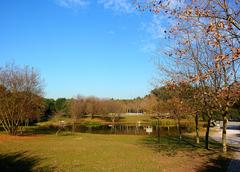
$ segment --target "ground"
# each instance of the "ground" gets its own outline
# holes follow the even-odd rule
[[[227,158],[218,153],[220,146],[215,142],[210,144],[214,149],[207,151],[198,146],[194,145],[194,138],[184,137],[184,141],[180,143],[176,137],[167,137],[161,138],[161,144],[156,144],[156,138],[147,136],[113,135],[84,134],[80,133],[72,135],[69,133],[62,133],[58,136],[53,134],[43,135],[19,136],[9,136],[5,134],[0,134],[0,168],[2,172],[17,171],[48,171],[63,172],[67,171],[75,172],[84,171],[88,172],[97,171],[114,171],[118,172],[125,171],[133,172],[135,171],[168,172],[175,171],[182,172],[189,171],[187,172],[195,171],[202,172],[211,170],[212,171],[224,171],[226,168],[228,163]]]

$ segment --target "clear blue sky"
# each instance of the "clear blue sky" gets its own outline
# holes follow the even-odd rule
[[[155,47],[149,40],[151,29],[146,29],[152,17],[147,14],[142,14],[133,10],[130,1],[126,0],[1,0],[0,7],[0,65],[13,61],[18,65],[29,65],[34,67],[39,70],[44,81],[45,85],[45,96],[54,98],[61,97],[72,97],[78,94],[89,96],[93,95],[98,97],[121,98],[131,98],[146,95],[152,88],[151,82],[154,75],[155,67],[151,59],[152,55],[151,50]]]

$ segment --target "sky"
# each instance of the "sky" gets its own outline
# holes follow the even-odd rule
[[[65,97],[70,98],[77,95],[127,99],[146,95],[153,88],[152,83],[156,69],[152,59],[155,56],[153,52],[156,50],[156,40],[162,37],[164,29],[160,18],[147,13],[143,13],[135,10],[131,0],[1,0],[0,5],[0,66],[9,63],[14,63],[21,66],[28,65],[33,67],[39,71],[44,82],[45,97],[54,98]]]

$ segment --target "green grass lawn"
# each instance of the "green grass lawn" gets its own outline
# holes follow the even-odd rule
[[[130,123],[138,123],[138,121],[140,121],[144,123],[145,122],[149,123],[150,121],[151,123],[151,117],[148,115],[141,115],[129,116],[125,115],[127,116],[123,116],[119,121],[119,122]]]
[[[144,136],[114,135],[81,134],[81,133],[70,135],[70,133],[62,133],[59,136],[53,135],[11,136],[0,134],[0,167],[1,171],[55,171],[62,171],[77,172],[84,171],[88,172],[97,171],[115,171],[119,172],[126,171],[145,171],[149,172],[174,171],[208,171],[208,169],[219,171],[224,171],[227,162],[227,158],[222,157],[220,153],[216,153],[221,150],[219,144],[215,143],[210,143],[214,150],[207,151],[194,144],[194,139],[185,136],[183,143],[179,143],[176,137],[167,137],[161,138],[161,144],[156,144],[156,138]]]

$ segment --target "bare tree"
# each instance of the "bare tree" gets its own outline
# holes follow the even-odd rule
[[[107,100],[106,108],[106,112],[104,113],[106,113],[108,117],[110,117],[113,124],[113,126],[118,119],[119,121],[120,115],[123,111],[123,110],[122,106],[120,102],[115,100]]]
[[[12,135],[16,135],[21,127],[26,121],[27,124],[30,119],[37,119],[41,112],[42,104],[42,95],[43,91],[40,76],[38,72],[32,68],[26,67],[21,68],[13,64],[9,64],[4,66],[5,67],[0,68],[0,121],[5,131]]]
[[[81,107],[85,104],[82,103],[82,100],[78,95],[77,99],[71,99],[69,103],[69,113],[72,120],[72,132],[75,132],[75,124],[80,117],[83,116],[82,109],[83,111],[83,107]]]

